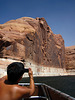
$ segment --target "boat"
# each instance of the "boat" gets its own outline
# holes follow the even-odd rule
[[[35,91],[32,97],[31,95],[29,98],[22,98],[22,100],[75,100],[75,98],[71,96],[56,89],[43,83],[35,83]],[[28,88],[29,84],[30,83],[19,83],[20,86],[27,86]]]

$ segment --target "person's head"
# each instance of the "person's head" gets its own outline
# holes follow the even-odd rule
[[[15,62],[11,63],[9,66],[8,64],[7,71],[8,81],[12,83],[14,83],[18,82],[18,81],[22,76],[24,73],[24,65],[22,63],[18,62]]]

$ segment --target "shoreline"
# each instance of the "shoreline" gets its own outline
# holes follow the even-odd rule
[[[51,74],[49,71],[49,75],[47,72],[47,74],[42,72],[43,73],[40,72],[39,76],[37,72],[35,73],[37,74],[33,73],[33,77],[51,77],[62,76],[60,77],[64,76],[68,76],[66,77],[71,76],[75,76],[75,71],[73,74],[72,70],[70,73],[68,70],[68,73],[63,74],[65,73],[60,73],[60,70],[59,73],[55,74],[54,75],[51,71]],[[0,78],[8,74],[7,73],[6,70],[7,72],[6,68],[0,68]],[[23,77],[29,77],[28,74],[29,73],[24,73]],[[54,71],[53,70],[53,72],[54,72]]]
[[[74,76],[75,74],[75,69],[71,70],[66,70],[65,68],[61,68],[49,67],[46,66],[46,67],[42,65],[38,65],[34,63],[31,61],[27,60],[25,63],[25,68],[27,68],[31,67],[33,72],[33,76],[36,77],[43,77],[56,76]],[[7,72],[7,67],[10,63],[15,62],[16,62],[16,61],[17,60],[8,59],[0,58],[0,78],[6,75],[7,74],[6,70]],[[24,77],[28,77],[28,74],[26,73],[22,76]],[[20,62],[22,61],[18,61],[18,59],[17,62]]]

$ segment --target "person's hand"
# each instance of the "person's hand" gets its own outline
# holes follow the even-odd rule
[[[30,78],[33,77],[33,73],[31,68],[29,68],[29,73],[28,73]]]

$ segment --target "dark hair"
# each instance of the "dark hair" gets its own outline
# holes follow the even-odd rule
[[[14,62],[12,63],[9,65],[8,65],[7,69],[8,81],[12,82],[13,83],[17,82],[21,77],[24,73],[24,67],[23,63],[18,62]]]

